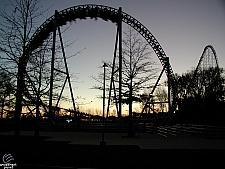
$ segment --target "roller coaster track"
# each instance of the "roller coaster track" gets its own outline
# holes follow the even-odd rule
[[[191,83],[189,86],[187,93],[191,93],[191,91],[194,87],[194,86],[198,85],[198,75],[203,72],[209,68],[216,68],[217,71],[219,71],[219,67],[217,55],[215,50],[212,45],[207,45],[204,49],[200,58],[197,66],[195,70],[192,78]]]
[[[205,63],[206,64],[205,66],[217,67],[218,68],[219,66],[217,57],[215,49],[214,50],[213,46],[209,45],[207,45],[204,49],[199,61],[197,67],[195,71],[197,72],[199,69],[201,64],[204,64],[204,60],[205,59],[207,63]],[[208,51],[210,50],[212,53],[212,57],[210,58],[206,56],[207,52]]]
[[[59,12],[57,16],[58,26],[66,25],[68,21],[69,22],[75,21],[77,19],[85,19],[88,17],[95,19],[100,18],[106,21],[110,21],[117,24],[119,21],[119,10],[111,7],[100,5],[86,4],[88,5],[81,5],[68,8],[63,10]],[[128,14],[122,11],[121,17],[122,21],[127,24],[133,28],[142,35],[152,48],[159,59],[163,67],[164,67],[166,63],[165,58],[167,57],[164,51],[159,43],[149,30],[137,20]],[[36,49],[41,46],[45,39],[47,39],[50,35],[52,31],[53,33],[54,25],[55,15],[53,15],[44,22],[36,31],[31,38],[26,48],[26,55],[23,55],[21,59],[23,59],[23,68],[25,69],[28,61],[30,53]],[[175,109],[177,100],[176,81],[171,65],[169,63],[169,69],[166,70],[166,75],[170,78],[171,84],[171,92],[173,100],[172,106],[172,110]]]

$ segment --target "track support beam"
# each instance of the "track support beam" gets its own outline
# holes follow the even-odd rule
[[[119,128],[121,128],[122,124],[121,126],[122,120],[121,122],[122,108],[122,8],[120,7],[118,11],[119,17],[118,23],[119,35],[119,111],[118,115],[119,123]]]

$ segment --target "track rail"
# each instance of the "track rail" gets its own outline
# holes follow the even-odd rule
[[[89,17],[92,19],[100,18],[106,21],[110,21],[117,24],[119,20],[119,16],[118,9],[106,6],[100,5],[86,4],[88,5],[80,5],[68,8],[58,12],[57,18],[59,26],[65,25],[69,22],[75,21],[78,19],[85,19]],[[142,35],[152,48],[159,59],[163,67],[164,67],[166,63],[165,58],[167,57],[164,51],[159,43],[149,30],[142,24],[136,19],[124,12],[122,12],[122,21],[133,28]],[[30,54],[29,53],[41,46],[45,39],[47,39],[53,31],[55,15],[53,15],[44,22],[35,32],[28,43],[26,47],[26,55],[22,56],[24,61],[24,68],[26,68],[27,63],[29,59]],[[169,77],[171,81],[171,87],[173,102],[172,106],[172,110],[175,109],[178,96],[176,90],[176,80],[171,66],[169,63],[169,73],[166,69],[166,73]]]
[[[204,49],[200,58],[197,66],[195,70],[192,78],[191,83],[188,88],[188,92],[186,93],[191,93],[191,91],[194,87],[197,83],[198,85],[198,74],[201,70],[201,68],[204,63],[204,59],[208,59],[204,57],[207,57],[206,54],[209,49],[212,52],[213,56],[211,59],[214,59],[210,61],[213,62],[211,61],[215,62],[213,64],[219,73],[219,65],[217,55],[215,49],[214,50],[213,46],[209,45],[207,45]],[[208,66],[207,64],[206,66]]]
[[[219,68],[218,60],[217,57],[215,49],[214,50],[213,46],[209,45],[207,45],[204,49],[202,54],[199,60],[197,67],[195,71],[197,72],[204,59],[206,51],[210,49],[211,50],[213,54],[216,67]]]

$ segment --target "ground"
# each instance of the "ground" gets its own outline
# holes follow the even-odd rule
[[[224,158],[225,152],[225,139],[213,138],[214,139],[204,138],[188,135],[178,135],[175,137],[164,138],[156,134],[140,133],[138,138],[127,138],[125,133],[106,133],[105,135],[106,147],[100,147],[101,133],[81,132],[64,132],[42,131],[39,138],[35,138],[33,131],[21,131],[19,154],[15,152],[13,131],[10,132],[0,132],[0,158],[5,154],[12,154],[17,165],[15,168],[88,168],[86,167],[93,168],[191,168],[196,167],[201,168],[205,165],[217,168],[223,163],[222,158]]]

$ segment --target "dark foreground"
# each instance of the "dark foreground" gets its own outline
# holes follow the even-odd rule
[[[36,138],[32,136],[21,136],[20,143],[19,153],[15,153],[14,140],[14,136],[0,135],[0,165],[2,162],[1,158],[2,158],[4,154],[12,154],[15,160],[11,162],[17,164],[16,168],[28,169],[35,168],[202,168],[206,167],[220,168],[224,166],[225,149],[213,149],[141,149],[136,145],[109,145],[105,147],[101,147],[97,145],[93,145],[69,144],[69,141],[45,141],[49,137],[42,137]]]

